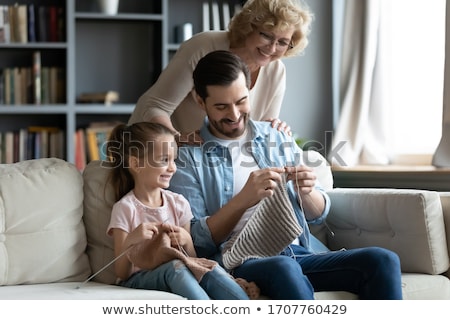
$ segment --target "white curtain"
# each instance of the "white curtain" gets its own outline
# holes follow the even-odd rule
[[[335,60],[333,62],[334,82],[333,91],[335,127],[332,144],[331,158],[327,159],[334,165],[351,166],[359,164],[387,164],[389,160],[385,149],[386,133],[386,111],[388,100],[385,98],[389,89],[386,60],[382,57],[385,51],[380,40],[387,28],[383,22],[384,17],[381,13],[383,0],[342,0],[333,2],[334,7],[334,42],[333,47]]]
[[[448,0],[446,2],[446,26],[445,63],[443,106],[442,136],[439,144],[435,153],[433,157],[432,164],[438,167],[450,167],[450,4]]]

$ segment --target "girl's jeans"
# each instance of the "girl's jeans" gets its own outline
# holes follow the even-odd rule
[[[199,282],[185,265],[179,260],[173,260],[164,264],[153,270],[141,270],[132,275],[126,280],[119,283],[122,286],[139,289],[158,290],[175,293],[191,300],[205,300],[209,299],[220,300],[225,300],[248,299],[247,294],[224,269],[217,265],[212,271],[206,273]]]
[[[346,291],[358,294],[360,299],[371,299],[375,300],[392,299],[402,299],[402,292],[400,262],[398,257],[394,252],[378,247],[373,247],[327,252],[316,254],[307,253],[304,248],[297,245],[289,245],[280,255],[266,258],[248,260],[234,270],[232,275],[256,282],[262,293],[272,299],[292,300],[297,299],[314,299],[314,291]]]

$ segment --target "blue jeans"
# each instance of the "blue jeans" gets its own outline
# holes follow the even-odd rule
[[[181,260],[173,260],[159,266],[153,270],[141,270],[135,273],[126,280],[120,282],[119,285],[131,288],[166,291],[180,295],[190,300],[205,300],[209,299],[224,300],[249,299],[245,292],[223,268],[217,265],[212,271],[206,273],[199,282]]]
[[[256,283],[259,287],[262,295],[265,295],[272,299],[293,300],[299,299],[306,300],[314,300],[314,291],[346,291],[358,294],[360,299],[377,300],[402,299],[401,273],[399,257],[394,252],[378,247],[373,247],[327,252],[316,254],[309,253],[302,247],[295,245],[289,245],[280,255],[272,257],[248,260],[234,270],[233,275]]]

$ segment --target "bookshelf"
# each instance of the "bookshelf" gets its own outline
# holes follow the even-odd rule
[[[0,70],[19,68],[29,69],[33,75],[33,57],[39,51],[41,64],[41,86],[46,86],[42,78],[46,76],[45,67],[59,70],[57,82],[59,86],[58,97],[52,100],[42,97],[40,104],[33,95],[26,99],[16,101],[6,100],[3,93],[0,102],[0,163],[5,163],[4,137],[6,132],[14,132],[19,133],[30,127],[46,127],[52,132],[58,127],[62,138],[62,148],[57,156],[74,163],[76,159],[75,148],[75,136],[78,129],[87,127],[94,122],[104,122],[127,121],[139,96],[154,83],[162,70],[179,46],[175,32],[177,27],[191,22],[193,34],[202,31],[202,4],[211,0],[154,0],[150,1],[134,0],[120,0],[118,15],[107,15],[100,12],[97,0],[0,0],[0,6],[9,7],[18,4],[28,8],[35,6],[35,39],[23,41],[4,41],[0,30]],[[105,92],[110,90],[118,92],[120,100],[109,106],[99,103],[81,103],[76,98],[82,94],[96,92]],[[39,27],[45,20],[40,12],[39,7],[57,7],[57,30],[49,31],[46,37],[40,35],[44,26]],[[33,76],[25,91],[33,92],[35,88]],[[47,13],[45,27],[50,29],[50,20],[55,20]],[[3,80],[0,88],[2,92],[5,85]],[[24,159],[17,158],[13,161],[19,161]],[[32,154],[31,158],[39,157]],[[229,1],[233,6],[235,1]]]

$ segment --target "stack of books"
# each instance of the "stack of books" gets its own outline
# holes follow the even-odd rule
[[[239,2],[233,1],[226,1],[211,0],[203,2],[202,10],[203,24],[203,31],[216,30],[227,30],[231,17],[242,9],[242,7]]]
[[[65,41],[65,16],[64,7],[56,5],[17,4],[11,5],[0,5],[0,43],[54,42],[61,42]]]

